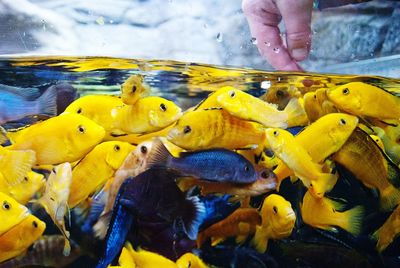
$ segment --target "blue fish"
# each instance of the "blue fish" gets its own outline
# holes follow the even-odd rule
[[[112,216],[105,240],[104,254],[96,267],[101,268],[106,267],[114,261],[119,254],[128,236],[128,233],[141,233],[140,226],[148,225],[171,230],[175,230],[179,233],[183,233],[191,240],[195,240],[197,236],[199,227],[204,218],[205,210],[204,206],[197,197],[187,197],[176,185],[175,180],[178,176],[176,172],[162,168],[152,168],[140,174],[134,178],[130,178],[126,179],[120,188],[114,206]],[[132,245],[137,246],[140,241],[134,240]],[[172,245],[176,242],[171,240],[169,244]],[[174,239],[175,234],[171,234],[171,239]]]
[[[211,149],[192,152],[184,152],[180,154],[180,157],[176,158],[172,156],[162,142],[158,139],[156,139],[148,156],[148,167],[159,166],[175,170],[183,176],[188,176],[216,182],[241,183],[253,183],[258,179],[258,175],[253,165],[248,160],[238,153],[225,149]]]
[[[55,88],[50,88],[44,92],[41,96],[36,99],[32,100],[32,96],[36,96],[37,92],[32,89],[28,89],[20,88],[20,93],[17,88],[4,86],[0,86],[0,125],[10,121],[14,121],[23,118],[27,116],[36,115],[47,115],[52,116],[56,115],[57,111],[57,92]]]

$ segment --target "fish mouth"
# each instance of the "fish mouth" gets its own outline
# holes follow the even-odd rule
[[[178,137],[180,132],[179,131],[177,128],[172,128],[168,133],[166,136],[166,137],[169,141],[173,140],[177,137]]]
[[[182,109],[181,111],[180,107],[177,113],[172,119],[173,121],[177,121],[183,114]]]

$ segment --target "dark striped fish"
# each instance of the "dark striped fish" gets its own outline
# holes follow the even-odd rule
[[[31,266],[58,267],[62,267],[66,266],[71,263],[79,257],[81,253],[79,246],[71,240],[71,251],[69,256],[67,257],[63,255],[64,245],[64,237],[61,235],[50,235],[48,236],[43,236],[33,244],[23,257],[18,257],[2,263],[0,264],[0,268],[13,268]]]

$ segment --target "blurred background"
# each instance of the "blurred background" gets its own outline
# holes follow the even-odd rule
[[[266,61],[262,59],[250,34],[246,20],[241,10],[241,0],[70,0],[0,0],[0,55],[76,55],[87,56],[91,55],[151,59],[163,59],[272,70]],[[400,78],[400,1],[380,1],[375,1],[319,11],[314,11],[312,24],[313,36],[311,55],[302,65],[308,71],[327,73],[369,74]]]

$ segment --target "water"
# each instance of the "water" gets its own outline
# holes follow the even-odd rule
[[[145,75],[145,81],[152,89],[152,94],[164,97],[173,101],[183,109],[186,109],[197,104],[211,92],[228,85],[246,91],[255,96],[261,96],[269,92],[292,91],[297,89],[302,93],[320,88],[329,87],[355,81],[361,81],[370,83],[396,93],[400,92],[400,80],[374,76],[342,75],[331,75],[307,73],[272,72],[241,68],[234,68],[202,64],[171,61],[145,60],[95,57],[83,58],[67,57],[38,57],[34,58],[0,58],[0,84],[19,87],[36,87],[44,90],[53,84],[60,82],[67,82],[76,88],[81,96],[92,94],[103,94],[120,95],[120,86],[131,74],[140,74]],[[301,230],[305,233],[295,233],[296,238],[308,234],[312,238],[318,235],[314,230]],[[292,186],[286,185],[286,194],[297,191],[296,185]],[[80,267],[85,260],[81,260],[70,267]],[[347,239],[346,234],[341,234],[340,239]],[[351,240],[345,240],[356,244],[361,243]],[[340,189],[345,189],[348,185],[342,185]],[[271,253],[277,254],[272,246]],[[353,196],[350,191],[348,200]],[[92,261],[85,265],[94,265]],[[332,234],[323,234],[327,237]]]

